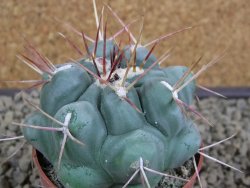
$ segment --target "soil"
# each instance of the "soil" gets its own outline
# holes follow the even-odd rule
[[[190,159],[184,163],[181,167],[167,171],[166,170],[166,174],[185,179],[190,179],[193,175],[195,173],[195,169],[193,164],[193,160],[191,159]],[[188,182],[186,182],[176,179],[168,177],[163,177],[159,184],[157,188],[181,188]],[[196,163],[198,163],[199,155],[196,155]]]

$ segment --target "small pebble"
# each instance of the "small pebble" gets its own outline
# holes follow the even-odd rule
[[[18,161],[19,165],[20,168],[22,172],[24,172],[28,173],[28,171],[31,161],[30,155],[28,154],[24,155],[23,155],[21,159]]]
[[[15,177],[15,181],[16,181],[18,185],[21,185],[25,180],[28,176],[28,174],[26,173],[21,172],[18,168],[17,170],[13,172],[13,176]]]

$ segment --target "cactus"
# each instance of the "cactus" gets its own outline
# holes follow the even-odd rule
[[[201,143],[200,135],[194,123],[183,113],[180,102],[191,105],[195,90],[195,83],[192,79],[184,88],[177,92],[179,80],[185,82],[193,77],[187,68],[182,66],[172,66],[163,69],[158,65],[170,56],[168,52],[158,60],[152,53],[154,46],[149,50],[145,47],[138,44],[125,46],[121,48],[114,39],[106,39],[106,30],[103,39],[97,39],[93,46],[88,46],[84,34],[83,37],[87,52],[85,57],[77,61],[72,61],[55,67],[47,63],[43,71],[43,78],[45,82],[41,90],[40,101],[40,107],[26,119],[23,133],[26,139],[50,161],[57,170],[59,180],[67,187],[119,187],[125,185],[129,178],[143,166],[160,172],[180,166],[197,152]],[[162,177],[149,172],[145,173],[148,185],[155,187]],[[141,178],[136,176],[130,183],[128,187],[141,187]]]
[[[176,66],[164,68],[154,68],[128,90],[127,88],[146,71],[136,66],[136,72],[130,71],[123,88],[121,84],[125,68],[117,68],[112,74],[111,79],[103,83],[84,70],[82,66],[90,66],[94,64],[86,59],[82,59],[79,63],[68,63],[60,66],[52,77],[50,81],[42,86],[40,102],[41,110],[50,116],[61,122],[68,121],[67,126],[73,137],[83,144],[78,143],[68,138],[65,144],[60,164],[58,164],[58,158],[65,133],[54,131],[46,131],[27,127],[22,130],[27,140],[49,160],[54,166],[59,165],[58,175],[61,182],[72,187],[106,187],[113,185],[123,185],[134,172],[140,158],[142,158],[146,166],[157,171],[162,171],[180,166],[197,152],[201,142],[200,135],[192,121],[185,117],[175,100],[177,98],[191,104],[196,84],[192,82],[175,96],[172,90],[172,85],[176,83],[187,70],[187,67]],[[38,111],[29,116],[25,121],[26,124],[59,128],[61,126]],[[153,174],[148,174],[149,184],[154,187],[159,181],[160,177]],[[111,72],[111,59],[106,58],[107,73]],[[139,179],[135,179],[132,184],[136,185],[140,183]],[[145,54],[138,52],[138,57],[145,58]],[[142,46],[143,52],[148,52]],[[157,61],[155,57],[151,55],[153,60]],[[150,61],[145,63],[154,65]],[[141,61],[136,58],[136,63]],[[100,41],[97,45],[103,45]],[[104,77],[102,72],[100,77]]]

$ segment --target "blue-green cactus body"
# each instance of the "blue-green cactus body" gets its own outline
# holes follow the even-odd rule
[[[130,131],[141,128],[145,125],[145,117],[141,114],[134,110],[125,100],[121,100],[119,96],[111,90],[108,88],[103,89],[101,104],[101,109],[100,109],[102,114],[108,130],[108,133],[112,135],[119,135],[124,134]],[[132,102],[136,105],[140,104],[139,98],[134,88],[133,90],[129,92],[128,96]]]
[[[49,83],[45,84],[41,91],[41,109],[54,118],[63,123],[67,115],[71,114],[68,129],[74,138],[85,145],[77,143],[68,137],[64,149],[58,173],[58,179],[67,187],[80,188],[89,187],[99,188],[112,187],[120,187],[125,184],[138,167],[140,158],[142,158],[144,166],[162,172],[168,169],[180,166],[197,152],[202,141],[194,123],[186,117],[176,102],[171,88],[182,76],[187,69],[186,67],[174,66],[165,68],[155,67],[145,75],[128,91],[122,94],[118,92],[126,67],[124,56],[120,64],[112,75],[119,75],[112,82],[102,83],[78,65],[73,63],[69,67],[68,64],[62,65],[52,77]],[[23,132],[28,141],[37,149],[56,167],[64,134],[59,131],[50,131],[28,128],[24,128]],[[129,72],[128,76],[123,88],[128,86],[150,66],[157,60],[152,53],[141,71],[139,67],[148,53],[147,49],[143,47],[138,47],[136,57],[137,73]],[[26,123],[38,126],[49,127],[62,127],[38,112],[36,112],[27,118]],[[179,92],[177,98],[188,104],[192,103],[195,87],[194,80]],[[110,57],[114,49],[119,50],[113,41],[107,41],[106,52],[107,73],[106,77],[100,69],[102,79],[106,79],[112,66],[107,63],[112,63]],[[159,175],[145,172],[152,187],[156,186],[161,178]],[[79,60],[79,63],[96,73],[94,65],[90,58]],[[142,187],[139,176],[136,176],[128,187]],[[103,57],[103,40],[98,45],[96,58]],[[130,58],[130,52],[125,52],[126,58]],[[94,45],[89,50],[93,52]],[[123,53],[119,51],[116,55]]]
[[[41,93],[41,98],[40,100],[41,104],[41,108],[47,113],[53,116],[61,107],[65,105],[75,101],[82,95],[86,88],[90,85],[91,81],[91,78],[85,70],[81,69],[77,66],[73,65],[70,65],[72,66],[64,70],[62,70],[56,73],[56,76],[53,76],[51,80],[48,84],[44,85],[43,90]],[[73,77],[71,76],[74,75]]]
[[[115,45],[115,41],[111,40],[107,40],[106,43],[106,48],[105,52],[106,51],[105,55],[106,59],[110,60],[112,55],[119,50],[118,49],[118,48],[116,44]],[[104,41],[102,40],[103,41],[99,41],[97,45],[96,53],[95,57],[100,58],[104,57],[103,55]],[[95,44],[92,44],[89,48],[90,52],[92,53],[94,52]]]
[[[56,113],[55,118],[63,122],[65,117],[67,113],[72,113],[69,130],[70,130],[71,134],[75,135],[76,139],[84,143],[84,147],[70,140],[68,140],[65,146],[68,151],[64,156],[65,158],[70,164],[75,165],[77,164],[80,165],[88,164],[90,166],[98,166],[100,151],[104,141],[107,136],[107,131],[105,125],[103,121],[100,113],[98,113],[98,109],[90,103],[86,101],[82,101],[78,102],[74,102],[64,106]],[[60,141],[63,134],[59,133],[54,135],[56,141]],[[54,127],[60,127],[56,123],[52,123]],[[60,143],[57,143],[58,148],[58,152],[60,149]],[[95,135],[95,137],[92,136]]]
[[[157,59],[154,55],[149,53],[149,52],[146,48],[142,46],[138,46],[136,49],[135,54],[136,57],[135,62],[136,66],[140,67],[142,63],[144,64],[143,68],[149,68]],[[133,53],[134,47],[133,45],[127,45],[129,46],[125,46],[123,50],[124,56],[123,61],[121,63],[121,68],[126,68],[127,66],[127,64],[131,57]],[[154,69],[159,68],[159,65],[156,65],[154,68]],[[149,57],[145,60],[148,54],[149,54]]]
[[[166,148],[165,144],[166,140],[164,136],[158,131],[153,128],[149,125],[145,125],[143,128],[132,131],[122,135],[114,136],[109,136],[106,140],[103,146],[102,151],[101,159],[103,168],[110,173],[111,177],[116,180],[116,184],[117,183],[123,184],[128,179],[139,164],[139,157],[143,158],[145,165],[150,168],[155,169],[162,171],[164,170],[164,160]],[[149,174],[148,178],[151,179],[159,178],[160,177],[153,174]],[[133,181],[134,184],[139,183],[140,179],[138,179]],[[112,152],[108,151],[111,146],[112,148]],[[135,161],[132,164],[131,161]]]
[[[46,158],[50,158],[52,160],[56,160],[56,159],[58,156],[57,155],[52,148],[56,147],[55,143],[53,139],[53,132],[45,131],[29,128],[25,128],[24,130],[23,128],[23,133],[28,142],[32,144],[33,146],[34,147],[42,153]],[[24,123],[38,126],[46,127],[51,126],[51,121],[39,112],[33,112],[35,113],[29,115],[25,121]],[[41,140],[46,142],[51,144],[45,144],[41,143]]]

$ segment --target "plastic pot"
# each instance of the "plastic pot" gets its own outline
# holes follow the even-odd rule
[[[56,188],[56,187],[47,176],[44,172],[40,165],[37,153],[35,149],[34,148],[32,152],[32,156],[35,166],[37,167],[41,182],[41,186],[48,188]],[[184,186],[183,188],[192,188],[196,180],[197,176],[197,175],[195,172],[192,177],[190,179]],[[203,160],[203,156],[200,155],[198,162],[197,168],[199,172],[202,166]]]

